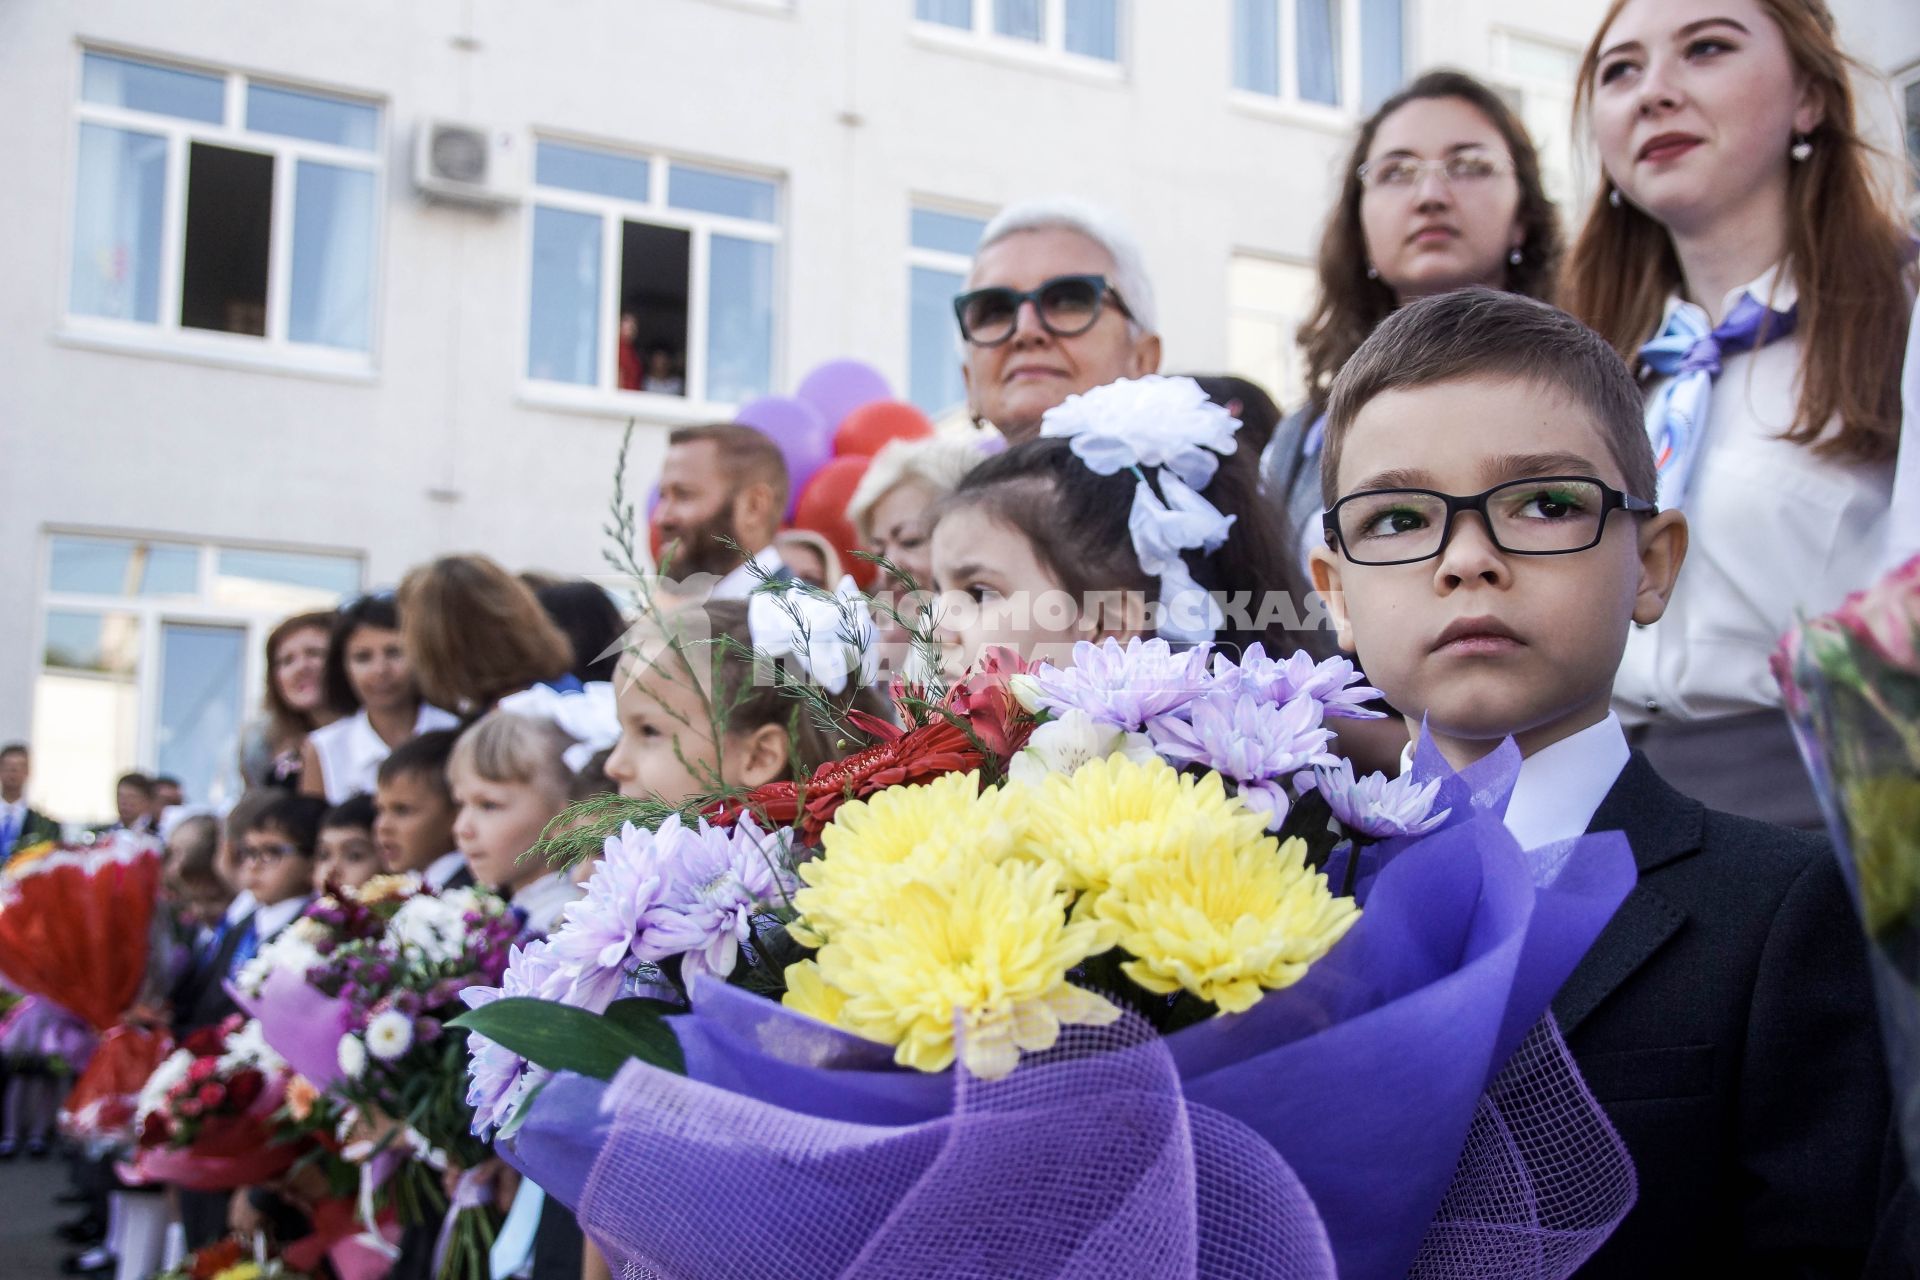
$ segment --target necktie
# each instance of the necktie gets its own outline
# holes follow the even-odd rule
[[[1646,366],[1670,379],[1656,397],[1647,421],[1659,472],[1657,502],[1662,508],[1675,509],[1684,504],[1703,437],[1713,382],[1721,372],[1723,357],[1757,348],[1794,332],[1796,308],[1774,311],[1744,292],[1719,325],[1708,331],[1698,307],[1676,306],[1659,335],[1641,347],[1640,356]]]
[[[20,823],[10,808],[0,813],[0,862],[5,861],[11,854],[15,841],[19,835]]]

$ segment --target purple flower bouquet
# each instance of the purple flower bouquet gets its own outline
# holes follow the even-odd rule
[[[567,1205],[608,1255],[650,1275],[1342,1276],[1567,1276],[1603,1241],[1633,1202],[1633,1168],[1543,1012],[1634,882],[1632,857],[1617,833],[1522,851],[1499,820],[1519,762],[1512,744],[1456,776],[1424,741],[1409,779],[1355,781],[1324,755],[1320,718],[1357,705],[1351,671],[1250,653],[1239,665],[1116,645],[1021,687],[1045,716],[1000,788],[958,774],[842,807],[813,859],[793,860],[789,833],[667,825],[610,839],[585,903],[543,947],[515,958],[501,992],[470,995],[476,1118],[501,1127],[500,1153]],[[1311,833],[1339,843],[1321,869],[1300,860]],[[772,879],[748,887],[749,853],[758,853]],[[726,905],[689,930],[695,900]]]

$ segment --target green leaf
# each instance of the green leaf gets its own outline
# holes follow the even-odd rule
[[[609,1081],[632,1058],[679,1075],[685,1072],[683,1055],[658,1002],[636,999],[615,1002],[604,1016],[568,1005],[529,997],[507,997],[464,1013],[449,1024],[487,1037],[541,1067]]]

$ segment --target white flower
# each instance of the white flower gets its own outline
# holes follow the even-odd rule
[[[1052,773],[1070,775],[1089,762],[1118,753],[1140,764],[1156,758],[1150,739],[1143,733],[1125,732],[1114,726],[1095,720],[1086,712],[1076,708],[1037,727],[1029,738],[1027,746],[1013,757],[1009,767],[1009,777],[1016,782],[1033,781]]]
[[[194,1054],[183,1049],[174,1052],[155,1069],[141,1089],[137,1103],[137,1115],[140,1119],[164,1109],[168,1093],[186,1078],[189,1069],[195,1060]]]
[[[397,1010],[389,1009],[375,1016],[370,1022],[366,1032],[366,1048],[374,1057],[387,1062],[393,1061],[404,1055],[412,1046],[414,1031],[412,1019]]]
[[[1036,714],[1040,711],[1043,696],[1039,683],[1031,673],[1021,672],[1009,676],[1007,683],[1008,691],[1017,703],[1029,714]]]
[[[458,960],[465,952],[466,940],[465,910],[454,894],[443,897],[421,895],[408,899],[394,915],[388,924],[388,936],[398,941],[403,947],[417,950],[428,964],[440,964]]]
[[[284,1059],[265,1041],[260,1022],[250,1019],[227,1036],[224,1053],[218,1058],[218,1069],[223,1076],[248,1068],[255,1068],[268,1075],[276,1073],[285,1067]]]
[[[358,1080],[363,1076],[368,1064],[368,1057],[365,1043],[357,1036],[349,1034],[342,1037],[339,1043],[337,1053],[338,1066],[349,1079]]]
[[[292,926],[263,946],[257,954],[237,971],[234,978],[235,986],[247,997],[257,997],[268,977],[276,971],[283,970],[303,977],[309,969],[323,964],[326,960],[314,944],[314,938],[327,936],[324,927],[303,917]]]

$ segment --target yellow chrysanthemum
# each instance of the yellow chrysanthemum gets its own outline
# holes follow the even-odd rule
[[[846,999],[844,993],[826,983],[815,960],[803,960],[789,966],[784,973],[787,989],[781,1001],[788,1008],[831,1025],[840,1026]]]
[[[983,1078],[1000,1078],[1015,1069],[1021,1052],[1052,1047],[1063,1023],[1105,1024],[1118,1016],[1118,1010],[1102,998],[1067,983],[1066,971],[1089,956],[1112,948],[1116,929],[1103,921],[1068,918],[1069,893],[1056,866],[1011,857],[997,863],[948,859],[919,876],[904,879],[873,902],[874,912],[839,932],[818,954],[819,978],[845,996],[836,1021],[851,1031],[894,1046],[896,1062],[924,1071],[942,1071],[955,1060],[955,1020],[961,1027],[960,1057],[969,1071]]]
[[[960,860],[972,865],[996,862],[1020,849],[1021,810],[1008,806],[998,788],[982,795],[976,773],[945,775],[923,785],[890,788],[869,799],[844,804],[822,834],[822,855],[799,866],[798,873],[807,886],[796,893],[794,906],[802,915],[792,934],[806,945],[818,945],[848,923],[869,917],[876,901],[905,881],[949,861]]]
[[[1049,775],[1032,783],[1013,785],[1009,791],[1024,792],[1029,841],[1036,855],[1062,865],[1071,888],[1097,896],[1120,870],[1140,863],[1164,863],[1198,840],[1221,839],[1231,847],[1261,837],[1266,819],[1225,794],[1220,776],[1210,773],[1196,780],[1158,759],[1136,762],[1118,754],[1084,765],[1071,775]]]
[[[1126,975],[1146,990],[1162,994],[1185,990],[1216,1005],[1223,1012],[1241,1012],[1258,1001],[1263,991],[1283,988],[1299,980],[1344,934],[1360,914],[1352,899],[1333,897],[1322,874],[1305,867],[1305,843],[1295,838],[1280,846],[1270,837],[1234,840],[1221,825],[1205,837],[1192,840],[1169,859],[1141,859],[1119,869],[1092,907],[1094,916],[1119,928],[1118,945],[1136,958],[1121,965]]]

